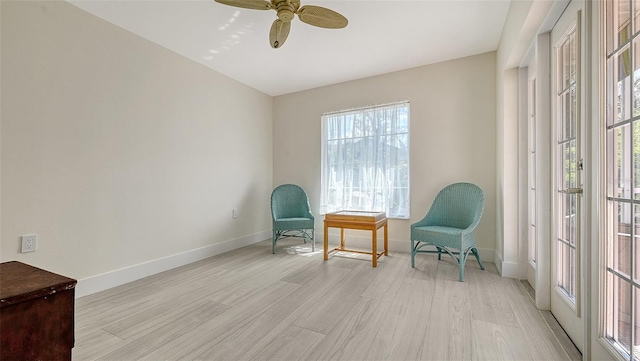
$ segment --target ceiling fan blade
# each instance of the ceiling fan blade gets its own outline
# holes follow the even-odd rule
[[[276,19],[272,25],[269,36],[270,40],[270,45],[274,48],[278,48],[282,46],[286,40],[288,36],[290,31],[291,23]]]
[[[337,29],[346,27],[349,21],[342,15],[332,10],[323,7],[307,5],[300,8],[297,12],[300,20],[308,24],[319,27]]]
[[[217,2],[226,5],[243,8],[249,9],[264,10],[268,10],[273,8],[271,2],[263,0],[214,0]]]

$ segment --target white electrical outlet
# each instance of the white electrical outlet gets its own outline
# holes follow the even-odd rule
[[[37,235],[26,235],[21,237],[21,252],[24,253],[31,252],[35,252],[37,249]]]
[[[236,209],[233,209],[232,212],[232,218],[235,219],[238,217],[238,214]]]

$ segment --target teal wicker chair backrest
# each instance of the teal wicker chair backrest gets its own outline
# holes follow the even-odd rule
[[[476,185],[469,183],[456,183],[443,188],[437,195],[426,217],[425,221],[426,225],[436,225],[464,229],[468,228],[479,223],[484,209],[484,195],[482,190]]]
[[[284,184],[274,189],[271,198],[272,217],[276,220],[282,218],[289,218],[306,217],[310,215],[310,208],[307,195],[305,191],[300,186],[292,184]]]

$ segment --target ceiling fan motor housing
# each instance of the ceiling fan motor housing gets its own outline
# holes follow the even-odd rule
[[[286,22],[290,22],[293,18],[294,17],[294,13],[292,11],[288,10],[279,10],[277,14],[278,18],[281,20]]]
[[[293,20],[294,16],[296,10],[294,6],[287,1],[280,1],[280,2],[276,4],[276,7],[277,15],[280,20],[285,22],[289,22]]]

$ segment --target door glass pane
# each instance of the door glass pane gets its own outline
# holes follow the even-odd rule
[[[622,356],[629,355],[631,340],[631,327],[630,323],[631,317],[630,297],[631,287],[629,283],[612,272],[607,272],[606,283],[606,294],[607,314],[605,326],[605,336],[616,343],[626,354]]]
[[[568,282],[568,275],[567,268],[563,266],[569,262],[567,262],[569,255],[568,248],[566,243],[558,241],[557,244],[557,268],[558,276],[557,274],[558,282],[558,286],[566,290],[565,284],[566,286]]]
[[[630,48],[627,46],[607,60],[607,121],[609,125],[614,124],[629,119],[631,114],[630,101],[631,94],[630,85],[631,69]]]
[[[558,242],[558,247],[557,251],[558,257],[557,263],[558,275],[557,274],[558,282],[558,287],[564,290],[569,300],[575,303],[576,287],[576,268],[577,264],[576,253],[576,249],[563,242]]]
[[[577,108],[578,110],[577,101],[577,91],[576,86],[572,86],[569,90],[567,95],[569,104],[569,113],[568,118],[566,121],[568,124],[568,132],[565,139],[575,139],[577,131]]]
[[[608,196],[619,198],[631,199],[631,141],[631,127],[629,123],[622,126],[614,128],[609,131],[608,144],[609,148],[608,185]]]
[[[632,76],[633,80],[632,93],[632,101],[633,115],[634,117],[640,115],[640,38],[636,38],[633,42],[633,63]]]
[[[575,299],[575,295],[577,294],[577,251],[575,247],[567,246],[569,250],[569,278],[567,282],[569,294]]]
[[[569,195],[563,193],[559,193],[558,196],[560,199],[558,203],[558,216],[559,214],[558,224],[562,226],[562,231],[559,237],[559,239],[565,242],[569,242],[571,235],[569,224],[567,221],[570,212]]]
[[[631,337],[631,287],[628,282],[618,277],[615,277],[614,286],[617,290],[616,294],[617,298],[616,306],[617,326],[617,340],[627,353],[630,351]]]
[[[567,173],[565,175],[567,186],[569,188],[574,188],[578,187],[578,168],[577,145],[575,138],[568,142],[566,148],[565,162],[567,165],[565,168]]]
[[[572,32],[569,37],[568,48],[569,46],[569,84],[576,83],[577,67],[576,56],[577,52],[576,45],[576,33]]]
[[[613,224],[614,228],[618,230],[614,236],[613,234],[612,250],[609,267],[617,272],[627,276],[631,275],[630,253],[631,249],[631,207],[630,203],[616,202],[617,206],[617,216],[614,220]]]
[[[575,247],[577,238],[577,220],[578,194],[571,194],[567,196],[569,203],[568,218],[567,222],[569,230],[570,237],[568,239],[571,246]]]
[[[558,203],[560,207],[558,210],[560,215],[559,224],[563,226],[559,241],[563,241],[574,247],[576,246],[577,232],[577,195],[560,193],[559,196],[562,200]]]
[[[610,54],[622,45],[630,37],[630,26],[629,1],[607,1],[606,6],[607,38],[607,54]]]
[[[570,42],[570,36],[566,41],[560,48],[561,57],[560,61],[562,65],[561,72],[562,70],[562,84],[561,89],[568,88],[571,83],[571,58],[572,58]]]

